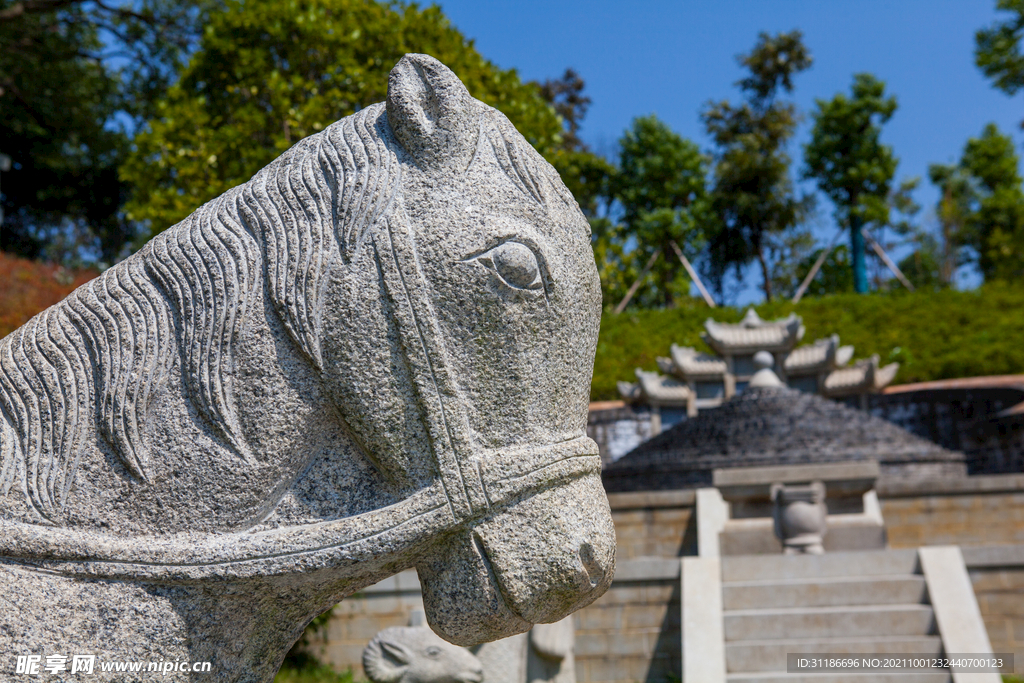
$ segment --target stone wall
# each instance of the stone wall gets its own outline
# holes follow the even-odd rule
[[[352,670],[357,680],[367,680],[362,667],[362,652],[372,637],[382,629],[393,626],[408,626],[412,612],[423,609],[420,585],[415,570],[407,570],[366,589],[336,605],[326,629],[319,633],[310,646],[312,653],[325,663],[329,663],[338,671]]]
[[[608,494],[617,538],[617,560],[627,560],[644,557],[677,557],[696,554],[696,522],[694,514],[695,490]]]
[[[971,546],[1001,544],[1024,544],[1024,475],[988,475],[957,479],[903,483],[879,483],[878,493],[891,548],[904,548],[925,545],[950,545]]]
[[[894,484],[881,483],[878,492],[891,547],[915,547],[923,545],[957,545],[961,547],[990,641],[995,652],[1014,652],[1017,672],[1024,661],[1024,474],[976,476],[963,479]]]
[[[994,652],[1014,652],[1016,671],[1020,672],[1024,663],[1024,566],[1012,567],[980,568],[969,569],[969,573],[991,644]]]
[[[609,494],[618,543],[616,579],[609,591],[593,604],[575,614],[577,683],[671,683],[681,677],[679,557],[697,554],[694,490]],[[891,547],[950,544],[961,546],[994,650],[1015,652],[1018,662],[1024,662],[1024,475],[994,475],[909,483],[879,482],[878,493]],[[337,606],[322,639],[313,644],[314,651],[340,671],[351,668],[359,680],[365,679],[360,662],[363,647],[376,632],[389,626],[408,624],[414,610],[423,609],[415,571],[407,571],[369,588]]]
[[[1016,473],[1024,470],[1024,375],[979,377],[888,387],[884,394],[870,396],[869,405],[870,412],[949,449],[964,452],[968,457],[968,466],[971,474]]]
[[[576,654],[577,682],[584,683],[668,683],[681,678],[681,654],[679,556],[696,554],[695,494],[693,490],[610,494],[609,499],[617,537],[617,576],[610,590],[594,603],[576,614]]]
[[[578,683],[668,683],[681,677],[680,589],[677,560],[675,574],[659,580],[616,581],[605,595],[593,604],[576,613],[576,670]]]

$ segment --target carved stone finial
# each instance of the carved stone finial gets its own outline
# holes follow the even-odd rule
[[[750,380],[748,386],[754,388],[772,388],[785,386],[772,369],[774,365],[774,357],[770,352],[762,350],[757,352],[754,356],[753,361],[754,365],[757,370]]]
[[[826,488],[820,480],[807,484],[773,484],[770,491],[771,499],[774,505],[773,511],[775,534],[782,542],[785,554],[820,554],[824,553],[823,540],[827,527]]]

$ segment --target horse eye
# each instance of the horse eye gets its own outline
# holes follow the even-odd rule
[[[426,649],[425,653],[431,657],[438,657],[441,653],[441,649],[435,646],[431,646]]]
[[[493,272],[506,284],[515,289],[536,290],[542,287],[539,264],[533,251],[528,247],[520,243],[510,241],[501,244],[474,259],[479,263]]]

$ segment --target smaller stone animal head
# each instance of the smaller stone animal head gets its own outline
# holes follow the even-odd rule
[[[483,671],[480,661],[466,649],[451,644],[441,639],[425,626],[408,627],[390,627],[379,632],[363,650],[363,664],[366,675],[375,683],[483,683]]]

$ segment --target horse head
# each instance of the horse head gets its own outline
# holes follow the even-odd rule
[[[532,149],[502,114],[473,99],[452,71],[426,55],[406,55],[391,73],[386,110],[379,113],[382,139],[393,136],[396,168],[380,215],[350,257],[363,265],[346,269],[325,295],[320,348],[324,374],[345,420],[388,477],[400,482],[439,476],[455,523],[444,541],[417,562],[429,622],[442,636],[463,645],[525,632],[533,623],[556,621],[602,594],[613,577],[614,533],[599,476],[600,463],[594,443],[585,436],[589,382],[600,316],[600,289],[586,220],[553,169]],[[408,374],[404,382],[371,358],[364,339],[352,336],[353,326],[375,340],[392,338],[401,346]],[[421,410],[412,413],[380,410],[404,403],[412,387]],[[357,294],[379,288],[385,309]],[[423,462],[432,463],[431,472],[420,472]]]
[[[451,70],[427,55],[406,55],[391,72],[386,103],[373,105],[300,142],[250,179],[150,241],[144,248],[0,342],[0,567],[28,585],[69,577],[62,590],[86,592],[82,580],[153,586],[145,600],[173,602],[194,647],[217,652],[216,639],[250,633],[221,673],[254,665],[273,676],[266,652],[282,655],[312,616],[363,586],[413,565],[419,570],[429,625],[450,642],[467,645],[527,631],[533,623],[552,623],[601,596],[612,580],[615,540],[595,443],[585,436],[588,393],[599,323],[601,295],[587,221],[555,172],[500,113],[473,98]],[[220,621],[192,603],[199,594],[224,606]],[[242,619],[253,586],[272,595]],[[162,641],[141,620],[137,627],[159,648]],[[55,620],[50,643],[68,635]],[[26,607],[15,619],[47,618]]]

